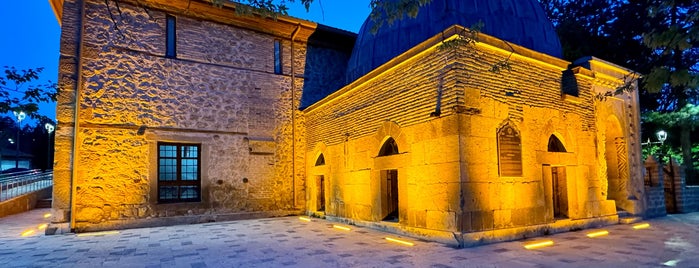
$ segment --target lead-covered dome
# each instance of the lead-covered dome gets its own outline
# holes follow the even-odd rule
[[[540,4],[535,0],[433,0],[430,3],[420,8],[416,18],[405,17],[391,24],[385,23],[374,33],[370,32],[376,23],[370,18],[366,19],[359,32],[353,51],[349,60],[346,75],[348,84],[398,55],[455,24],[467,27],[483,22],[481,32],[530,49],[556,57],[563,57],[560,42],[551,22],[547,18]]]

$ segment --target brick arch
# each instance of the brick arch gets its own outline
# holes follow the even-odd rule
[[[393,138],[395,141],[400,153],[404,153],[408,151],[408,144],[402,131],[399,125],[392,121],[384,121],[379,127],[376,132],[375,136],[376,146],[375,145],[377,156],[380,149],[389,138]]]

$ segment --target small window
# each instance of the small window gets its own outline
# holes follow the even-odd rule
[[[166,57],[171,58],[175,58],[176,56],[176,19],[174,16],[168,15],[166,17]]]
[[[383,145],[381,148],[378,156],[385,156],[394,155],[399,153],[398,147],[394,139],[393,138],[389,138]]]
[[[325,165],[325,160],[323,154],[320,154],[320,155],[317,160],[315,164],[315,166],[321,166]]]
[[[564,146],[560,140],[554,135],[551,135],[549,139],[548,146],[548,152],[566,152],[566,150]]]
[[[162,203],[185,202],[197,202],[201,201],[200,157],[200,145],[196,144],[188,144],[158,143],[158,202]]]
[[[281,41],[275,38],[274,43],[274,70],[275,74],[282,74],[282,52]]]

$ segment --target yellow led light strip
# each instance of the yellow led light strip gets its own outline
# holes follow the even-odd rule
[[[28,236],[34,233],[34,230],[27,230],[21,233],[22,238],[23,237]]]
[[[650,226],[650,224],[648,223],[641,223],[634,225],[632,228],[636,230],[649,228]]]
[[[299,220],[309,222],[311,222],[311,219],[307,217],[299,217]]]
[[[389,241],[405,245],[410,246],[414,246],[414,243],[401,240],[393,238],[388,237],[384,238]]]
[[[550,240],[545,240],[547,241],[540,241],[529,243],[524,245],[524,248],[529,249],[533,249],[551,246],[554,245],[554,242]]]
[[[589,233],[586,234],[587,237],[592,238],[603,236],[605,236],[609,234],[610,233],[606,230],[602,230],[598,231]]]
[[[105,231],[101,232],[96,232],[82,233],[75,235],[79,237],[90,236],[94,236],[105,235],[116,234],[120,233],[117,231]]]
[[[351,229],[347,227],[338,225],[333,225],[333,228],[342,230],[346,231],[350,231]]]

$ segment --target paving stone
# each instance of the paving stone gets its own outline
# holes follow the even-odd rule
[[[674,231],[699,225],[699,212],[649,220],[654,229],[634,230],[625,226],[610,226],[610,235],[597,239],[587,239],[582,231],[546,236],[557,244],[551,247],[529,250],[523,248],[523,241],[507,242],[471,248],[455,249],[437,243],[404,237],[417,245],[412,247],[385,242],[383,232],[354,226],[351,232],[343,233],[327,226],[332,222],[316,219],[309,224],[297,225],[292,217],[260,220],[239,221],[225,226],[237,226],[232,228],[209,224],[175,226],[127,230],[119,234],[88,237],[77,237],[71,234],[50,236],[39,235],[17,238],[21,231],[0,233],[0,267],[101,267],[328,267],[576,267],[657,267],[670,260],[679,260],[677,267],[699,266],[699,257],[695,248],[699,243],[699,234],[692,229],[684,234]],[[0,229],[6,230],[11,226],[38,226],[42,219],[31,218],[44,213],[31,211],[14,217],[0,218]],[[296,234],[293,243],[279,243],[275,234]],[[254,231],[252,225],[264,225],[265,231]],[[236,239],[212,239],[224,234]],[[214,235],[213,228],[223,233]],[[144,236],[150,236],[149,240],[142,240]],[[668,231],[661,231],[658,227],[663,227]],[[271,231],[271,235],[260,235]]]

